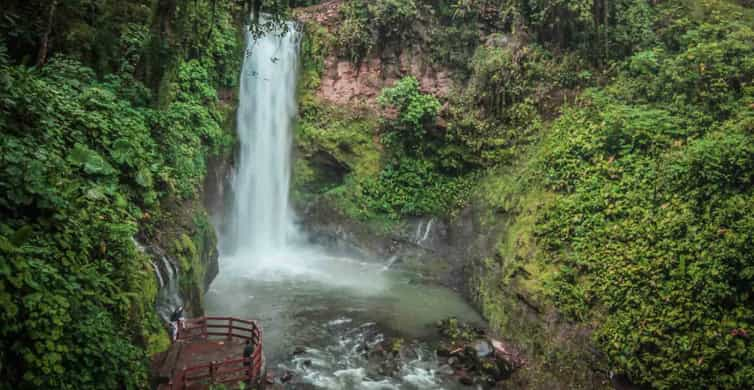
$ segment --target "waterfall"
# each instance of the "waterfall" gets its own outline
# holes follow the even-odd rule
[[[156,265],[153,260],[151,263],[157,278],[160,290],[162,287],[163,289],[164,283],[164,281],[162,276],[157,265]]]
[[[417,226],[416,231],[414,235],[414,242],[417,243],[421,240],[421,234],[423,226],[423,220],[420,220]]]
[[[247,33],[247,47],[240,80],[240,101],[237,117],[237,129],[240,142],[239,162],[233,178],[234,198],[232,216],[233,220],[228,245],[231,252],[243,252],[255,256],[275,253],[285,248],[288,234],[293,231],[293,218],[288,201],[291,170],[291,132],[296,112],[296,81],[298,69],[298,47],[300,34],[291,22],[286,32],[270,33],[255,40]]]
[[[160,290],[164,285],[164,280],[162,274],[159,269],[158,265],[152,259],[151,264],[155,273],[158,283]],[[138,252],[142,253],[146,253],[146,249],[144,245],[138,241],[135,237],[131,237],[132,241]]]
[[[167,275],[168,280],[170,280],[174,279],[174,271],[172,263],[168,260],[166,256],[162,255],[161,258],[164,269],[165,268]]]
[[[183,305],[183,300],[180,293],[180,280],[178,271],[173,263],[166,255],[159,253],[154,254],[160,258],[162,270],[160,270],[160,266],[153,262],[159,279],[160,287],[158,291],[156,306],[158,312],[165,321],[168,321],[170,314],[179,306]]]
[[[413,241],[415,244],[420,245],[426,241],[429,237],[431,230],[435,220],[434,218],[430,218],[426,225],[425,225],[423,220],[420,220],[417,226]]]
[[[432,226],[432,225],[434,222],[434,218],[431,218],[427,224],[426,229],[422,237],[418,242],[420,244],[427,240],[427,239],[429,236]]]

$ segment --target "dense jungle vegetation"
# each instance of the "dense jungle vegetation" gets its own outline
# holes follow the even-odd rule
[[[0,29],[0,229],[0,382],[3,388],[141,388],[147,385],[147,355],[165,348],[168,340],[153,307],[158,286],[148,255],[137,250],[132,237],[154,240],[162,226],[172,224],[176,204],[190,204],[198,195],[207,156],[228,149],[234,138],[226,128],[230,105],[220,100],[218,92],[235,88],[243,51],[243,35],[239,28],[240,6],[229,2],[121,1],[21,1],[5,4]],[[196,226],[207,225],[206,215],[196,212]]]
[[[539,1],[451,1],[383,0],[373,2],[345,1],[340,10],[341,21],[333,32],[310,24],[302,84],[302,118],[297,137],[304,156],[324,151],[337,160],[341,176],[324,175],[313,163],[297,161],[295,196],[329,202],[345,214],[381,229],[395,228],[404,218],[435,215],[451,220],[465,207],[481,210],[483,222],[491,232],[502,225],[494,254],[481,261],[482,273],[473,277],[471,286],[486,316],[502,334],[528,341],[529,352],[546,360],[569,360],[567,355],[557,356],[540,334],[515,325],[521,321],[505,309],[501,291],[512,290],[544,308],[553,307],[569,321],[593,329],[592,340],[615,373],[626,373],[633,382],[657,388],[749,388],[754,386],[754,344],[751,339],[754,314],[754,15],[750,1]],[[382,91],[378,110],[327,106],[315,93],[328,52],[356,64],[384,54],[394,47],[419,47],[432,64],[451,70],[456,87],[444,98],[428,95],[410,75]]]
[[[434,216],[453,221],[464,208],[478,209],[485,227],[496,232],[494,253],[481,260],[482,274],[470,276],[471,290],[492,326],[501,333],[530,338],[526,352],[549,368],[571,356],[555,354],[541,333],[521,333],[501,296],[509,289],[590,329],[593,342],[613,372],[626,374],[633,382],[653,388],[754,388],[754,4],[749,0],[343,0],[334,29],[307,22],[303,45],[293,198],[298,203],[325,201],[347,216],[385,232],[410,217]],[[198,204],[208,156],[229,154],[233,146],[233,98],[242,59],[244,16],[267,10],[284,19],[292,9],[320,1],[116,0],[12,0],[3,6],[0,28],[0,388],[146,388],[148,355],[164,349],[168,340],[153,307],[157,287],[149,257],[137,249],[133,240],[168,241],[160,236],[176,224],[178,209],[190,210],[187,225],[172,234],[181,239],[167,246],[189,258],[199,250],[195,237],[210,224]],[[410,73],[382,91],[374,107],[340,106],[323,101],[316,93],[329,55],[357,64],[403,47],[419,47],[422,59],[449,72],[454,83],[448,96],[431,96]],[[199,283],[203,270],[187,260],[187,280]],[[336,162],[322,167],[313,161],[323,153]]]

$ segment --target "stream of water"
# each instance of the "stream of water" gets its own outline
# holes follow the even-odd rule
[[[286,32],[267,35],[256,40],[248,38],[241,80],[238,126],[240,154],[233,181],[234,199],[231,212],[232,228],[221,236],[220,272],[204,299],[208,315],[228,315],[261,320],[264,328],[264,346],[269,369],[293,372],[295,386],[342,389],[404,388],[408,389],[453,388],[454,384],[438,365],[432,347],[436,321],[452,316],[476,323],[483,320],[457,293],[442,287],[415,283],[416,276],[389,267],[390,259],[367,259],[338,255],[307,243],[294,224],[294,216],[287,199],[291,173],[291,136],[296,114],[296,83],[300,34],[291,24]],[[402,338],[411,352],[401,358],[398,370],[388,374],[376,369],[363,351],[386,338]]]

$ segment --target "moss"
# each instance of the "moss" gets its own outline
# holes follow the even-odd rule
[[[589,332],[579,327],[571,327],[567,324],[552,321],[547,318],[558,318],[546,307],[533,308],[531,302],[527,301],[526,288],[518,283],[517,279],[505,281],[499,263],[490,257],[479,262],[475,275],[472,279],[475,287],[475,297],[494,332],[514,342],[524,353],[528,360],[528,365],[515,373],[513,381],[526,388],[539,389],[553,388],[563,383],[568,383],[571,388],[611,388],[596,371],[603,368],[591,353]]]
[[[475,206],[480,212],[480,222],[493,238],[494,245],[488,256],[476,260],[468,283],[472,290],[472,295],[494,332],[512,341],[521,348],[529,360],[529,364],[514,375],[513,381],[528,388],[543,389],[567,382],[574,388],[598,388],[604,386],[601,375],[594,370],[604,364],[589,352],[591,347],[590,330],[586,326],[561,323],[556,319],[560,316],[548,296],[547,284],[557,268],[543,260],[544,250],[538,242],[535,229],[542,210],[555,201],[557,195],[544,189],[536,182],[536,158],[544,144],[531,145],[516,164],[491,171],[481,179],[473,197]]]
[[[302,63],[298,94],[300,119],[294,133],[297,153],[293,178],[292,199],[299,206],[325,200],[343,214],[351,217],[364,216],[358,199],[360,196],[359,179],[372,175],[379,171],[381,154],[380,146],[374,138],[378,124],[377,115],[354,108],[334,106],[323,101],[316,94],[324,67],[325,57],[332,51],[333,37],[325,27],[313,22],[309,22],[304,25],[305,32],[302,44]]]
[[[297,152],[293,179],[292,198],[299,205],[313,201],[320,197],[327,198],[345,215],[363,220],[362,204],[359,200],[361,194],[359,184],[362,178],[373,176],[380,170],[381,154],[380,146],[375,139],[375,133],[378,125],[377,118],[372,114],[365,113],[346,107],[336,107],[320,102],[315,109],[311,108],[303,115],[295,131],[295,140]]]

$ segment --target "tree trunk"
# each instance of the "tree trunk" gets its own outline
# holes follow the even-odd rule
[[[261,10],[262,2],[262,0],[253,0],[252,15],[252,23],[254,24],[258,24]]]
[[[217,0],[212,0],[211,11],[211,16],[209,29],[207,35],[206,41],[209,42],[210,39],[212,34],[215,21]]]
[[[46,62],[48,50],[49,43],[49,39],[51,32],[55,14],[56,8],[58,4],[58,0],[53,0],[50,6],[45,30],[40,42],[40,46],[37,58],[36,66],[40,67]]]
[[[604,25],[605,35],[604,39],[605,39],[604,43],[605,47],[605,60],[607,64],[609,57],[609,33],[608,29],[609,21],[609,8],[608,0],[604,0]]]

